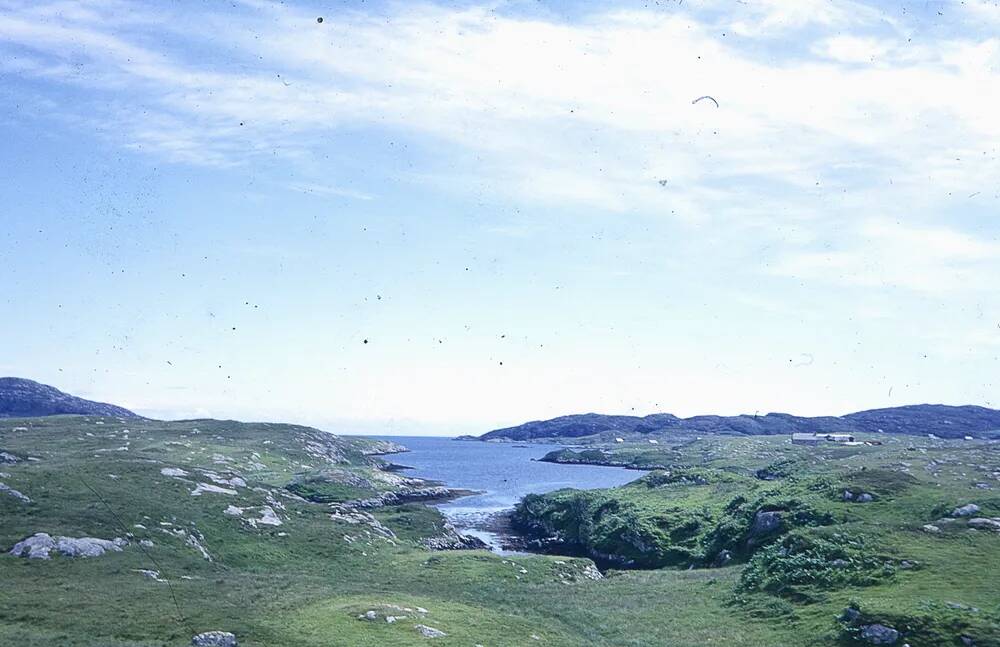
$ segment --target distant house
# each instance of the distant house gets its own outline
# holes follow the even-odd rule
[[[792,444],[817,445],[822,442],[847,443],[855,443],[855,438],[852,434],[830,433],[826,434],[804,433],[792,433]]]

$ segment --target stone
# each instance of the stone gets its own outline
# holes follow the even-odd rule
[[[865,503],[873,501],[874,497],[869,493],[860,493],[856,499],[857,502],[861,503]]]
[[[893,645],[898,641],[899,633],[896,629],[888,626],[876,623],[862,627],[861,638],[870,644],[875,645]]]
[[[861,612],[857,609],[852,607],[848,607],[844,609],[841,615],[838,619],[844,622],[851,624],[855,622],[861,618]]]
[[[853,493],[848,490],[845,490],[842,496],[842,500],[846,501],[850,501],[854,500],[854,496]]]
[[[270,506],[263,506],[261,510],[262,517],[256,520],[258,524],[261,524],[273,526],[278,526],[282,525],[282,521]]]
[[[25,503],[30,503],[32,500],[21,492],[3,483],[0,483],[0,492],[4,492],[9,495]]]
[[[968,521],[968,527],[984,530],[990,530],[1000,532],[1000,518],[973,518]]]
[[[422,624],[418,624],[413,627],[424,637],[427,638],[438,638],[447,636],[446,633],[438,629]]]
[[[175,477],[183,477],[188,476],[188,472],[184,470],[179,468],[169,467],[165,467],[160,470],[161,475]]]
[[[205,492],[232,495],[236,495],[237,491],[232,489],[204,483],[198,483],[195,489],[190,492],[191,496],[200,496]]]
[[[780,512],[774,511],[758,511],[755,516],[753,524],[751,528],[751,536],[759,536],[769,534],[779,529],[782,524],[782,516]]]
[[[195,647],[238,647],[238,642],[235,635],[229,632],[217,631],[209,631],[195,635],[191,641],[191,645]]]
[[[15,544],[9,552],[12,556],[34,559],[49,559],[51,550],[55,549],[55,541],[51,536],[46,533],[37,533]]]
[[[106,552],[120,552],[127,543],[124,539],[107,540],[88,537],[77,538],[67,537],[56,537],[56,548],[63,556],[87,558],[103,556]]]
[[[926,524],[922,526],[922,531],[930,533],[940,533],[940,529],[938,526],[931,524]]]
[[[978,505],[970,503],[956,508],[952,511],[951,515],[954,517],[963,517],[972,516],[980,511],[980,509]]]

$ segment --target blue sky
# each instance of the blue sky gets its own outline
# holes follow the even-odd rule
[[[919,402],[994,405],[1000,354],[1000,162],[1000,10],[994,1],[879,3],[773,0],[598,3],[273,3],[254,0],[221,3],[31,2],[0,0],[0,374],[24,376],[162,417],[206,416],[303,422],[342,432],[467,433],[572,412],[726,414],[780,411],[816,415]]]

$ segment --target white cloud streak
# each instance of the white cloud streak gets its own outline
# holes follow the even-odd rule
[[[477,186],[536,204],[580,205],[620,213],[662,214],[693,227],[708,225],[770,241],[776,229],[795,225],[802,241],[779,241],[772,273],[870,288],[892,286],[922,291],[985,287],[997,279],[995,222],[941,222],[946,200],[928,199],[928,186],[961,195],[983,190],[999,172],[995,144],[1000,138],[1000,39],[971,33],[914,45],[904,24],[865,4],[819,0],[792,3],[768,0],[730,9],[705,3],[715,13],[681,6],[670,12],[610,12],[569,21],[504,13],[485,7],[457,10],[431,5],[399,5],[382,17],[348,10],[318,23],[310,12],[265,2],[247,2],[239,9],[190,15],[143,12],[119,2],[28,4],[6,2],[0,16],[3,72],[30,81],[68,84],[91,91],[96,112],[74,115],[74,106],[60,107],[75,119],[98,122],[125,145],[172,161],[225,167],[278,153],[294,163],[315,152],[317,135],[358,127],[395,131],[420,140],[439,157],[459,159],[460,172],[433,167],[414,172],[409,181],[453,186],[456,178],[482,177]],[[333,184],[304,182],[295,190],[365,200],[371,195]],[[992,3],[978,2],[968,6],[968,19],[995,14]],[[791,47],[793,34],[813,36],[805,52]],[[811,248],[816,241],[835,242],[828,251]],[[721,105],[691,100],[706,93]]]

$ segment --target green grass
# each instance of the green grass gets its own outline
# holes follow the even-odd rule
[[[996,491],[975,488],[975,482],[997,483],[996,445],[888,437],[883,448],[803,450],[772,438],[708,439],[664,450],[672,470],[617,489],[591,492],[565,491],[537,499],[557,511],[562,502],[581,501],[576,517],[604,508],[607,519],[578,527],[579,534],[639,531],[677,558],[656,570],[611,571],[599,582],[584,577],[588,559],[538,555],[504,557],[480,551],[434,552],[419,548],[421,539],[441,532],[442,518],[436,510],[416,503],[377,510],[375,517],[397,535],[391,541],[365,525],[333,520],[327,505],[294,497],[286,486],[308,482],[334,498],[393,487],[365,439],[331,438],[319,453],[316,432],[303,427],[206,421],[168,423],[73,417],[0,422],[0,449],[40,459],[0,467],[0,480],[32,497],[31,505],[0,494],[0,549],[36,532],[108,538],[132,534],[125,551],[93,559],[37,561],[0,555],[0,644],[135,647],[187,645],[195,632],[217,629],[235,632],[244,646],[435,645],[759,646],[830,645],[851,637],[836,619],[845,606],[856,604],[865,617],[910,627],[906,640],[913,646],[955,644],[960,631],[974,636],[977,645],[995,645],[1000,602],[994,576],[1000,566],[1000,535],[968,530],[962,521],[942,525],[939,535],[919,530],[956,505],[976,501],[988,515],[1000,515]],[[702,558],[727,541],[740,541],[755,506],[794,503],[808,515],[831,516],[825,523],[802,523],[791,536],[803,535],[804,562],[784,564],[776,551],[761,567],[766,544],[723,568],[703,568]],[[862,583],[830,573],[826,563],[841,546],[831,533],[862,538],[877,567],[892,561],[892,576]],[[236,494],[190,495],[197,482],[211,482],[203,470],[247,480]],[[255,518],[263,505],[275,508],[284,525],[255,527],[222,512],[231,504]],[[395,623],[357,620],[366,611],[392,608],[427,609]],[[755,479],[753,471],[782,461],[785,476],[773,482]],[[839,498],[845,488],[871,492],[876,499],[870,504],[845,503]],[[423,639],[413,627],[418,622],[447,632],[445,638]],[[191,532],[202,538],[212,562],[184,542]],[[809,559],[818,560],[826,577],[810,579]],[[156,569],[169,584],[142,576],[136,569]],[[166,466],[188,471],[186,479],[161,475]],[[754,585],[751,578],[761,572],[779,586]],[[153,547],[140,551],[139,539],[151,539]],[[904,559],[917,567],[899,568]]]

